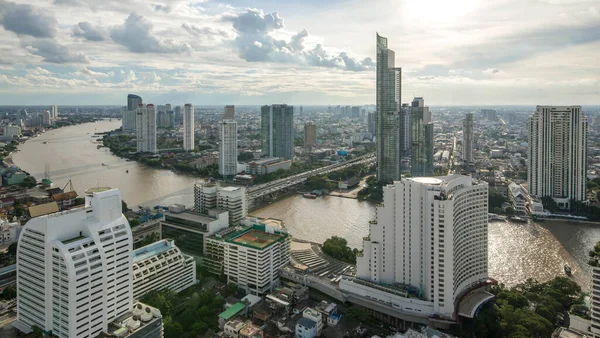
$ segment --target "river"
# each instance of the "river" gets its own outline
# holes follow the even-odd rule
[[[70,179],[76,191],[81,194],[87,188],[97,186],[108,186],[120,189],[124,200],[131,205],[167,205],[175,203],[193,204],[193,183],[198,179],[177,174],[167,170],[149,168],[135,162],[128,162],[113,155],[106,149],[97,149],[97,145],[91,142],[98,137],[92,137],[94,132],[102,132],[118,128],[121,121],[103,121],[52,130],[19,146],[20,151],[13,154],[13,162],[39,179],[44,177],[45,164],[49,163],[51,180],[61,189]],[[551,222],[525,224],[517,223],[493,222],[489,224],[489,276],[510,286],[530,278],[544,281],[558,275],[564,275],[563,264],[568,263],[573,269],[573,278],[585,289],[589,289],[590,271],[587,265],[587,253],[600,238],[600,225],[580,224],[555,221]],[[345,237],[351,247],[360,248],[362,237],[368,236],[368,221],[374,218],[374,208],[370,203],[344,198],[330,196],[311,200],[295,194],[251,213],[256,216],[282,219],[291,235],[297,238],[317,242],[321,242],[334,235]]]

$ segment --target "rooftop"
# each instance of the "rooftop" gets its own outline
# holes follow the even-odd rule
[[[134,250],[133,255],[133,263],[144,260],[148,258],[159,254],[168,250],[173,247],[173,241],[165,240],[159,241],[140,248],[136,250]]]
[[[238,244],[244,245],[252,248],[259,249],[263,249],[279,240],[285,236],[278,234],[271,234],[261,231],[254,229],[252,229],[231,240],[231,242]]]
[[[225,320],[229,320],[243,310],[246,306],[245,304],[241,303],[238,302],[220,314],[219,313],[219,318],[221,318]]]
[[[307,318],[305,318],[303,317],[298,320],[297,324],[308,328],[314,328],[316,325],[317,324],[313,321]]]
[[[78,236],[65,240],[62,241],[62,243],[66,245],[67,244],[78,241],[82,239],[88,238],[85,236],[78,235]]]
[[[109,187],[97,187],[95,188],[90,188],[85,191],[85,194],[90,194],[102,192],[107,191],[112,189]]]

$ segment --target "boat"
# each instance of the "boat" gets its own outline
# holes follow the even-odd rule
[[[515,222],[526,223],[528,223],[528,220],[527,219],[516,216],[512,217],[511,216],[511,220]]]
[[[47,141],[43,141],[43,144],[47,144],[49,142]]]
[[[566,275],[570,276],[572,275],[572,271],[569,265],[568,264],[564,264],[564,270]]]
[[[126,170],[126,173],[129,173],[129,170]]]
[[[504,221],[504,219],[498,215],[493,213],[488,213],[488,221]]]
[[[102,165],[102,166],[106,166],[103,162]]]
[[[303,194],[303,197],[312,199],[316,199],[317,197],[317,195],[310,193],[307,193]]]

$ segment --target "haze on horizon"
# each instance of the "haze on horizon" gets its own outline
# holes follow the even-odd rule
[[[4,105],[124,105],[127,93],[141,94],[145,102],[158,104],[191,102],[208,105],[256,105],[282,102],[299,105],[362,104],[375,103],[375,32],[387,37],[390,48],[396,52],[396,65],[403,67],[402,102],[409,102],[413,96],[423,96],[428,105],[503,105],[570,104],[591,105],[600,104],[600,4],[594,0],[377,0],[285,1],[267,0],[253,1],[250,9],[247,1],[195,0],[27,0],[11,1],[0,0],[0,102]]]

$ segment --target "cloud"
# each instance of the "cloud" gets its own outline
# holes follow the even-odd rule
[[[80,1],[78,0],[54,0],[53,3],[57,5],[68,5],[72,6],[81,5]]]
[[[489,68],[485,70],[484,73],[490,74],[494,75],[492,74],[498,74],[503,72],[500,69],[496,68]]]
[[[30,5],[22,4],[0,0],[0,22],[5,29],[16,33],[20,35],[28,35],[39,38],[55,37],[56,32],[56,27],[58,23],[55,18],[44,13],[38,8]]]
[[[87,68],[86,66],[78,71],[79,74],[91,77],[106,78],[114,76],[114,72],[110,72],[106,73],[102,72],[96,72]]]
[[[88,63],[88,61],[84,55],[80,54],[71,54],[68,49],[68,48],[60,44],[56,41],[52,39],[32,39],[28,41],[22,41],[22,46],[30,53],[34,55],[41,56],[45,62],[61,64],[64,63]]]
[[[196,25],[192,24],[183,23],[181,26],[182,28],[192,35],[199,37],[204,36],[220,36],[226,38],[230,37],[229,36],[228,32],[210,27],[200,27]]]
[[[107,36],[106,32],[100,27],[94,27],[91,23],[87,22],[80,22],[73,27],[72,36],[77,37],[83,38],[90,41],[101,41],[106,40]]]
[[[172,7],[168,5],[157,4],[153,4],[152,7],[155,11],[160,12],[169,13],[172,11]]]
[[[115,42],[124,46],[130,51],[134,53],[183,53],[191,50],[190,44],[182,43],[169,39],[163,39],[154,35],[152,31],[153,24],[140,15],[135,13],[131,13],[123,25],[110,27],[110,36]]]
[[[46,69],[40,67],[36,67],[36,68],[30,70],[29,69],[27,73],[29,74],[38,75],[48,75],[52,74],[51,72]]]
[[[258,9],[247,9],[246,12],[232,15],[225,15],[222,20],[232,23],[237,36],[233,42],[239,57],[249,62],[261,62],[294,63],[322,67],[337,68],[352,71],[363,71],[375,69],[375,64],[371,58],[360,60],[354,59],[344,52],[334,55],[327,52],[322,45],[318,45],[311,49],[307,49],[303,42],[309,35],[308,31],[304,29],[292,36],[289,42],[276,39],[270,34],[284,28],[284,21],[277,12],[271,13],[266,13]]]

